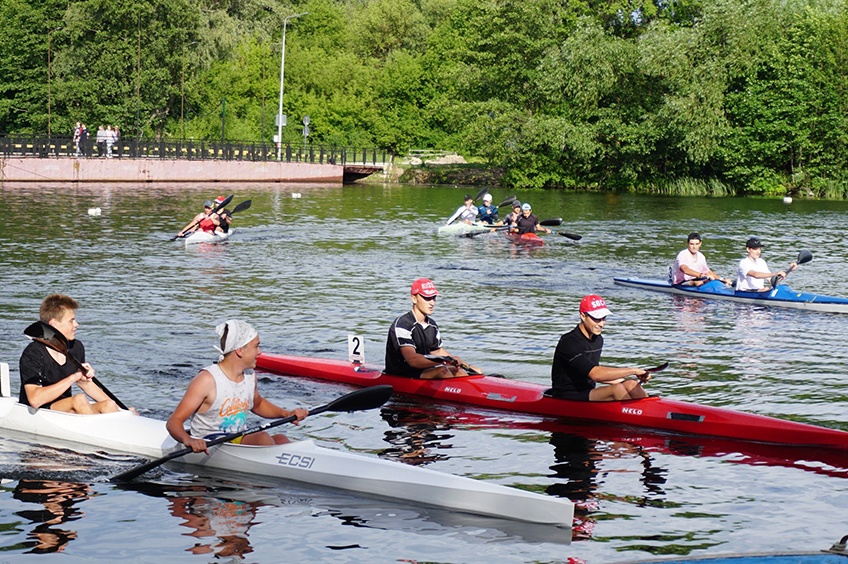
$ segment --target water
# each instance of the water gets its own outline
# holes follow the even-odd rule
[[[498,234],[464,239],[436,236],[437,225],[462,203],[465,188],[354,186],[165,187],[144,185],[81,187],[0,186],[6,212],[0,228],[3,291],[0,303],[0,359],[10,362],[14,383],[26,328],[46,293],[65,292],[81,302],[79,336],[100,379],[121,399],[151,417],[167,418],[194,373],[214,359],[214,325],[232,316],[256,325],[265,351],[346,359],[348,334],[364,336],[366,360],[381,364],[388,324],[409,307],[408,286],[418,275],[433,278],[442,294],[435,311],[449,350],[487,371],[545,384],[558,336],[575,325],[578,300],[589,291],[606,297],[613,313],[606,328],[605,363],[650,366],[671,362],[650,384],[652,393],[848,430],[848,316],[691,301],[613,285],[613,276],[660,278],[692,229],[701,232],[710,266],[721,275],[732,276],[749,234],[765,241],[764,257],[773,269],[784,268],[806,247],[816,256],[785,281],[794,289],[848,296],[842,231],[848,217],[847,202],[776,201],[535,192],[515,194],[542,218],[564,217],[562,230],[584,235],[580,243],[552,234],[540,250],[516,249]],[[664,556],[827,548],[848,531],[846,482],[848,457],[824,452],[667,436],[641,431],[551,422],[532,417],[397,400],[379,411],[310,418],[284,432],[324,444],[570,498],[578,503],[576,527],[568,531],[450,513],[247,476],[199,475],[171,465],[132,487],[112,486],[107,479],[139,461],[53,448],[9,435],[0,438],[0,561],[16,560],[20,554],[60,551],[69,559],[193,562],[273,562],[296,559],[329,562],[569,562],[629,562]],[[235,192],[234,204],[250,198],[253,206],[235,217],[236,234],[225,245],[188,247],[168,240],[211,196]],[[336,384],[267,376],[259,383],[265,396],[288,407],[321,405],[350,390]],[[496,189],[496,203],[511,195]]]

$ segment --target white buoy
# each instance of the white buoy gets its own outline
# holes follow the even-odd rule
[[[792,202],[792,198],[789,196],[785,196],[783,199],[783,203],[786,204],[791,204]]]
[[[292,193],[292,198],[299,199],[297,198],[301,198],[301,193],[295,192]]]
[[[101,208],[97,207],[95,208],[89,208],[88,211],[88,215],[93,216],[100,216],[102,212],[101,213]]]

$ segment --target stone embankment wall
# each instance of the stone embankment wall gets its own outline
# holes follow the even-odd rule
[[[342,165],[279,162],[200,160],[196,161],[155,159],[57,158],[0,158],[0,182],[97,182],[101,183],[118,182],[164,182],[168,183],[189,182],[255,182],[259,183],[282,182],[342,183],[344,170]]]

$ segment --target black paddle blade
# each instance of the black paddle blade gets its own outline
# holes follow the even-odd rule
[[[231,213],[235,214],[236,213],[243,211],[247,209],[251,206],[252,202],[251,200],[247,200],[240,203],[235,207]]]
[[[539,225],[546,226],[558,226],[562,224],[563,220],[562,218],[553,218],[549,219],[543,220],[539,222]]]
[[[64,354],[67,350],[68,346],[68,342],[64,335],[59,332],[52,326],[39,320],[33,323],[24,330],[24,334],[32,339],[36,339],[45,344]]]
[[[326,411],[356,411],[373,409],[381,406],[389,400],[393,393],[393,388],[389,385],[378,385],[354,391],[331,402],[326,407]],[[309,414],[313,414],[317,411],[313,410]]]
[[[669,362],[662,363],[663,364],[653,368],[646,369],[647,372],[659,372],[664,370],[669,366]]]
[[[487,188],[482,188],[473,199],[473,201],[476,201],[489,191],[489,189]]]
[[[809,262],[813,259],[813,255],[810,251],[806,249],[802,249],[799,253],[796,263],[799,265]]]
[[[498,208],[511,204],[516,200],[516,195],[515,197],[514,195],[509,197],[504,200],[497,206]]]
[[[582,239],[582,236],[576,234],[560,231],[559,230],[558,234],[572,240],[578,241]]]

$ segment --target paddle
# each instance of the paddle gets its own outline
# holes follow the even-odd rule
[[[457,360],[450,356],[427,355],[423,355],[426,359],[437,362],[443,362],[452,364],[460,367],[467,372],[472,375],[477,375],[482,374],[471,367],[471,366],[464,362],[457,362]]]
[[[309,415],[315,415],[327,411],[339,412],[344,411],[355,411],[373,409],[382,405],[390,398],[394,389],[388,385],[380,385],[357,390],[347,394],[329,403],[309,410]],[[122,482],[129,481],[173,459],[184,456],[193,452],[189,447],[172,452],[162,457],[137,466],[110,479],[111,482]],[[239,432],[224,435],[206,442],[207,447],[231,441],[242,436],[259,432],[284,424],[296,421],[297,416],[290,416],[285,418],[256,425]]]
[[[222,209],[232,201],[234,195],[230,195],[230,196],[226,198],[211,211],[209,215],[216,213]],[[185,231],[191,230],[198,225],[201,221],[196,221],[183,231],[182,235],[178,235],[171,238],[170,241],[173,241],[186,235]]]
[[[786,277],[798,266],[805,263],[809,262],[813,259],[813,255],[810,251],[806,249],[802,249],[799,253],[796,261],[794,266],[790,266],[790,267],[786,272]],[[785,277],[781,278],[777,275],[772,277],[771,282],[772,288],[777,287],[781,280],[786,278]]]
[[[571,233],[562,231],[557,231],[557,234],[573,240],[578,241],[582,239],[581,235]]]
[[[516,195],[515,197],[514,195],[509,197],[496,206],[499,208],[511,204],[516,200]]]
[[[33,340],[39,342],[52,349],[66,356],[84,375],[88,375],[88,370],[75,358],[68,351],[68,342],[64,335],[59,332],[52,326],[42,321],[37,321],[29,326],[24,330],[24,334]],[[126,410],[130,409],[122,402],[95,377],[90,380],[96,385],[113,401],[122,409]]]
[[[627,380],[632,380],[637,379],[644,383],[646,378],[643,375],[642,377],[631,375],[626,377],[620,378],[611,381],[603,382],[606,384],[616,384],[621,383]],[[666,362],[656,367],[645,369],[648,373],[660,372],[664,370],[670,365]]]
[[[245,200],[237,205],[230,213],[233,214],[243,211],[247,209],[251,206],[252,202],[252,200]]]

